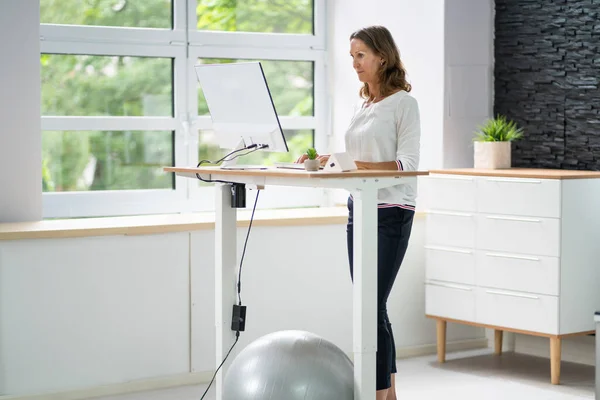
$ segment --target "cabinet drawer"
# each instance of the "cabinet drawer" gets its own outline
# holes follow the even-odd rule
[[[477,249],[523,254],[531,254],[560,257],[560,224],[558,219],[544,218],[522,217],[503,215],[478,215],[477,222],[478,229],[477,242]]]
[[[434,210],[427,211],[426,244],[431,245],[465,248],[474,248],[475,215],[471,213],[457,212]]]
[[[442,282],[428,281],[426,284],[426,314],[429,315],[471,322],[475,321],[475,293],[473,287],[469,286]]]
[[[559,296],[559,259],[555,257],[523,255],[499,252],[477,251],[476,256],[476,286],[483,286],[492,288],[503,289]]]
[[[520,292],[478,287],[476,291],[476,314],[477,322],[490,325],[548,334],[558,334],[558,297]]]
[[[429,245],[425,247],[426,273],[426,279],[468,284],[475,285],[475,255],[473,251],[469,249],[452,248]]]
[[[535,179],[488,177],[478,179],[478,211],[485,213],[499,213],[512,215],[546,217],[559,218],[561,214],[560,210],[561,204],[561,185],[560,180],[546,179]]]
[[[459,211],[476,212],[476,185],[475,178],[471,176],[447,175],[430,175],[424,178],[419,190],[422,191],[426,209],[454,210]]]

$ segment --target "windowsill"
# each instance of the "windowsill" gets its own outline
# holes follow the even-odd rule
[[[214,229],[215,223],[215,215],[213,211],[203,213],[171,214],[113,217],[48,220],[33,222],[9,223],[0,224],[0,241],[13,240],[69,238],[116,235],[142,235]],[[256,210],[252,226],[299,226],[345,224],[347,220],[347,208],[343,206],[336,207]],[[248,226],[250,220],[251,210],[238,211],[238,227]]]
[[[9,223],[0,224],[0,240],[12,240],[83,237],[115,235],[140,235],[191,231],[207,229],[214,229],[215,221],[215,212],[202,212],[204,213],[170,214],[92,218],[62,219],[33,222]],[[332,207],[330,208],[312,208],[261,210],[256,210],[252,226],[283,226],[306,225],[341,224],[347,222],[347,209],[343,207]],[[251,211],[245,209],[238,212],[238,226],[248,226],[250,219]]]

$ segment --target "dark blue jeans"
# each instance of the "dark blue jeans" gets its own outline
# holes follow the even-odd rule
[[[376,390],[388,389],[391,385],[391,374],[397,373],[395,343],[391,324],[388,317],[387,308],[387,301],[408,246],[414,215],[414,211],[396,207],[390,208],[378,208],[378,258],[377,303],[378,307],[377,328],[376,379]],[[353,282],[353,200],[349,197],[348,202],[349,217],[347,227],[347,244],[351,278]]]

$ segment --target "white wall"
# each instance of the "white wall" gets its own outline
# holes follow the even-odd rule
[[[343,135],[352,115],[354,105],[359,101],[358,92],[360,85],[353,69],[349,52],[349,37],[352,32],[365,26],[378,24],[386,26],[391,32],[395,39],[408,72],[409,80],[413,86],[412,93],[418,101],[421,113],[422,132],[420,170],[441,168],[468,167],[473,165],[473,151],[472,138],[477,127],[493,114],[493,26],[494,0],[431,0],[425,1],[403,0],[373,0],[367,5],[359,0],[331,1],[329,19],[332,31],[329,37],[331,87],[333,102],[332,144],[337,152],[344,149]]]
[[[41,159],[40,89],[39,0],[0,0],[0,53],[2,57],[0,64],[0,187],[3,191],[0,195],[0,222],[39,220],[42,214]]]
[[[577,337],[567,338],[561,340],[561,360],[567,362],[571,362],[594,366],[596,365],[596,338],[592,336],[581,336]],[[550,346],[549,339],[527,335],[516,334],[515,337],[513,350],[518,353],[546,358],[550,358]]]
[[[0,395],[63,391],[199,372],[214,371],[215,338],[214,317],[214,230],[203,230],[190,233],[14,241],[0,242]],[[249,241],[242,276],[242,300],[248,307],[247,331],[240,336],[239,349],[265,333],[288,329],[308,330],[331,340],[350,355],[352,351],[352,321],[351,284],[348,271],[344,224],[323,226],[253,227]],[[435,324],[424,317],[424,264],[422,248],[424,231],[424,218],[418,216],[407,256],[389,301],[389,311],[400,356],[435,351]],[[448,342],[469,346],[482,344],[482,332],[465,326],[449,325]],[[247,229],[238,229],[238,255],[242,248]]]
[[[0,243],[0,352],[2,363],[0,374],[0,394],[16,394],[29,392],[52,391],[188,372],[189,344],[189,235],[185,233],[151,236],[121,236],[59,240],[20,241]]]
[[[420,169],[441,168],[443,124],[444,46],[443,38],[444,30],[444,0],[417,1],[411,0],[373,0],[367,3],[360,0],[331,1],[329,13],[330,33],[328,44],[330,51],[330,83],[333,106],[332,142],[335,150],[343,151],[344,145],[343,137],[355,105],[359,100],[358,91],[361,85],[352,67],[352,63],[349,53],[349,37],[352,32],[370,25],[382,25],[387,27],[393,35],[408,73],[408,78],[413,87],[412,95],[418,100],[421,114],[422,128],[421,161]]]
[[[394,36],[413,87],[412,93],[419,103],[422,129],[420,170],[441,168],[464,167],[473,166],[473,134],[477,126],[492,115],[493,99],[493,0],[430,0],[426,1],[400,0],[395,1],[381,0],[371,1],[367,7],[361,0],[344,0],[330,3],[329,20],[332,30],[328,42],[330,53],[329,69],[333,108],[331,141],[334,151],[344,151],[343,137],[355,105],[359,101],[358,92],[360,84],[353,69],[349,52],[349,35],[354,31],[365,26],[378,24],[386,26]],[[340,194],[336,199],[338,203],[344,200]],[[422,209],[418,200],[417,209]]]
[[[473,151],[472,138],[477,127],[493,114],[493,68],[494,0],[445,0],[444,38],[445,58],[445,70],[443,140],[443,168],[473,167]]]

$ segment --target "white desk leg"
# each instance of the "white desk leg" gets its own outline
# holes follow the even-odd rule
[[[376,368],[377,323],[377,189],[369,189],[353,192],[354,203],[353,262],[354,275],[353,296],[353,330],[354,352],[354,375],[355,379],[354,400],[376,400]]]
[[[222,184],[216,184],[215,219],[215,305],[216,345],[216,368],[220,365],[235,340],[235,332],[231,331],[232,308],[236,301],[236,285],[237,281],[236,274],[237,251],[236,246],[236,209],[231,207],[231,194],[230,185]],[[223,379],[230,364],[236,354],[236,348],[231,353],[219,372],[214,382],[216,389],[216,400],[221,400],[223,391]]]

